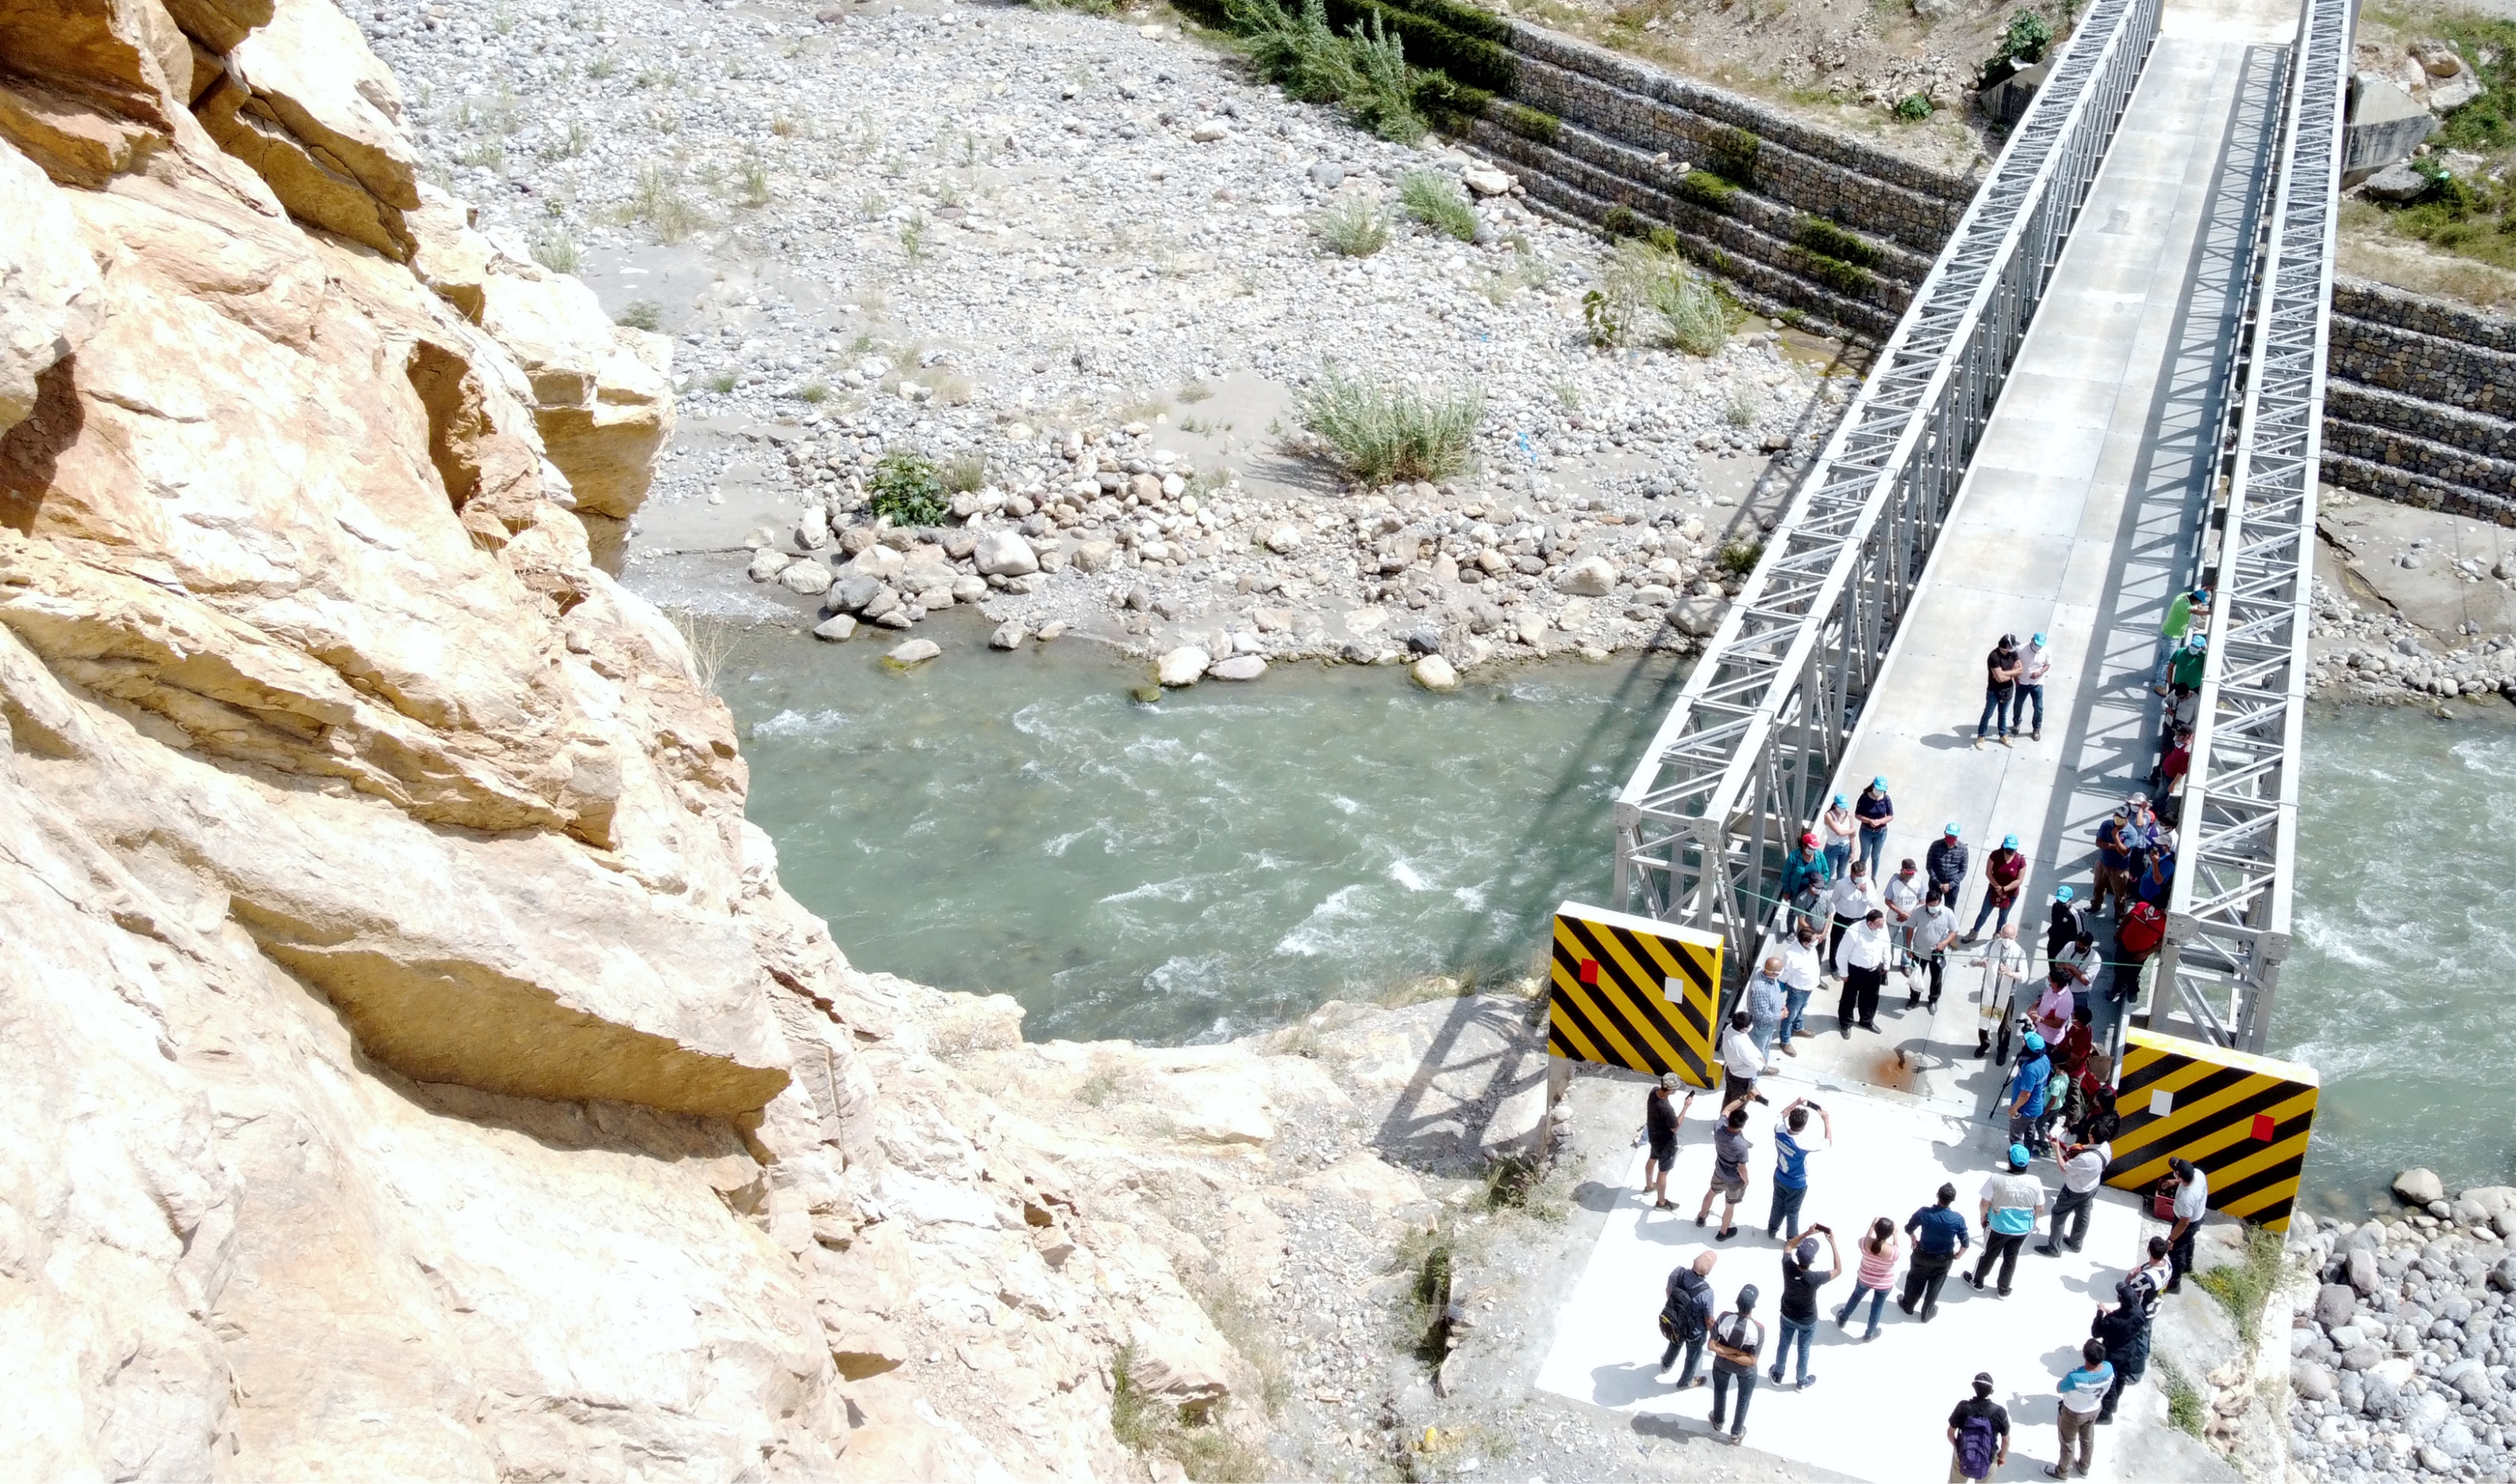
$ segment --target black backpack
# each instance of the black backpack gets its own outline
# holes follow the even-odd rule
[[[1666,1301],[1659,1315],[1659,1330],[1664,1340],[1680,1342],[1692,1342],[1701,1338],[1708,1328],[1712,1296],[1709,1284],[1689,1267],[1672,1272],[1668,1285]]]

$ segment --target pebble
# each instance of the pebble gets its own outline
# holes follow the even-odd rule
[[[885,654],[883,662],[896,669],[905,670],[935,659],[943,651],[938,643],[930,639],[914,639],[898,645]]]
[[[853,638],[859,623],[853,616],[842,613],[831,617],[816,626],[813,632],[816,639],[828,641],[845,641]]]

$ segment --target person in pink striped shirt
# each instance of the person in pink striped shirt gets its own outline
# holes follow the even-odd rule
[[[1870,1299],[1865,1342],[1876,1337],[1882,1308],[1887,1298],[1897,1264],[1901,1245],[1893,1218],[1881,1216],[1856,1246],[1858,1261],[1852,1293],[1835,1316],[1838,1326],[1848,1332],[1850,1317],[1866,1292]]]

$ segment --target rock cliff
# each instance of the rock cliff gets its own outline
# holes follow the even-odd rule
[[[970,1002],[861,973],[779,886],[770,842],[741,815],[746,779],[731,723],[672,625],[605,575],[595,550],[636,507],[671,421],[664,341],[608,323],[581,285],[539,269],[417,181],[395,83],[329,0],[0,0],[0,1381],[11,1472],[43,1479],[1114,1476],[1138,1467],[1110,1431],[1112,1357],[1132,1343],[1142,1387],[1197,1409],[1244,1383],[1245,1368],[1185,1291],[1155,1223],[1070,1188],[1053,1137],[979,1094],[937,1052],[1019,1041],[1009,1002]],[[1227,1151],[1243,1134],[1185,1128],[1183,1148]]]

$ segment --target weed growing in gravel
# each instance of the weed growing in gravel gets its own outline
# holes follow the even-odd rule
[[[1288,11],[1279,0],[1224,0],[1225,18],[1261,74],[1299,101],[1342,105],[1358,124],[1388,140],[1411,144],[1428,132],[1412,102],[1420,73],[1405,63],[1401,37],[1387,33],[1376,11],[1341,37],[1331,28],[1322,0],[1303,0],[1298,11]]]
[[[1915,93],[1901,99],[1892,109],[1893,116],[1906,122],[1919,122],[1929,119],[1935,111],[1935,106],[1927,94]]]
[[[598,80],[608,79],[617,72],[619,64],[615,56],[607,52],[593,61],[588,67],[588,75],[592,78]]]
[[[889,516],[895,525],[909,527],[932,527],[942,524],[947,513],[942,476],[932,459],[904,450],[894,450],[883,455],[867,483],[871,508],[876,516]]]
[[[1172,1459],[1190,1479],[1201,1481],[1253,1481],[1268,1477],[1266,1458],[1234,1438],[1219,1425],[1203,1416],[1191,1421],[1176,1409],[1145,1395],[1134,1382],[1135,1348],[1132,1344],[1121,1348],[1111,1363],[1113,1386],[1111,1425],[1112,1435],[1130,1451]]]
[[[697,211],[684,197],[671,172],[659,163],[650,162],[641,168],[627,211],[628,218],[647,227],[661,244],[673,244],[685,239],[701,224]]]
[[[1353,258],[1368,257],[1387,245],[1390,234],[1390,218],[1374,206],[1358,199],[1349,198],[1331,206],[1319,217],[1317,225],[1321,237],[1334,253]]]
[[[456,152],[455,158],[457,163],[466,167],[495,169],[503,166],[505,155],[503,140],[491,139],[467,145]]]
[[[1742,388],[1735,392],[1725,410],[1725,419],[1733,428],[1745,429],[1753,426],[1761,414],[1760,403],[1752,393]]]
[[[770,169],[766,160],[758,156],[748,156],[740,167],[741,202],[747,208],[758,209],[768,206],[772,199]]]
[[[1740,579],[1751,573],[1760,560],[1766,546],[1762,541],[1734,541],[1724,545],[1719,554],[1718,562],[1724,573],[1734,579]]]
[[[1483,392],[1474,386],[1427,392],[1408,386],[1385,386],[1351,380],[1330,367],[1298,398],[1295,415],[1303,428],[1333,449],[1352,474],[1366,484],[1379,485],[1395,479],[1440,480],[1467,468],[1470,445],[1484,409]]]
[[[622,325],[650,332],[659,331],[662,308],[655,302],[650,300],[639,300],[626,306],[615,321]]]
[[[986,469],[984,456],[974,451],[952,456],[940,467],[939,474],[944,490],[954,494],[974,492],[985,484]]]
[[[589,132],[581,121],[570,121],[563,132],[554,135],[546,141],[540,152],[544,159],[573,158],[583,155],[590,142]]]
[[[1644,238],[1619,241],[1596,287],[1583,296],[1584,322],[1593,344],[1609,349],[1637,339],[1709,356],[1726,345],[1732,322],[1731,309],[1718,291],[1690,268],[1680,254]]]
[[[795,136],[799,131],[798,121],[781,111],[774,114],[771,123],[771,129],[774,136],[783,138]]]
[[[929,223],[926,217],[917,213],[902,224],[899,236],[903,255],[910,265],[922,264],[931,254],[931,245],[928,239]]]
[[[640,71],[634,80],[636,87],[642,90],[668,90],[674,81],[674,76],[669,70],[661,68],[645,68]]]
[[[722,371],[709,375],[705,384],[711,392],[721,394],[729,393],[734,390],[738,383],[736,374],[729,371]]]
[[[581,264],[583,255],[580,246],[563,229],[543,234],[535,239],[530,250],[532,258],[544,268],[561,274],[574,273]]]
[[[1400,201],[1404,210],[1417,222],[1462,241],[1472,241],[1478,226],[1478,216],[1456,180],[1444,173],[1428,170],[1413,170],[1401,177]]]
[[[2197,1439],[2202,1438],[2207,1418],[2207,1408],[2205,1398],[2190,1377],[2170,1361],[2160,1360],[2155,1363],[2161,1386],[2167,1394],[2169,1424]]]
[[[1178,400],[1185,403],[1194,404],[1204,401],[1213,395],[1213,390],[1201,382],[1192,381],[1180,387],[1175,394]]]
[[[817,381],[806,384],[797,391],[797,396],[809,404],[818,405],[828,400],[832,393],[825,384]]]

